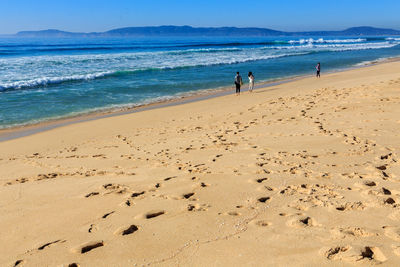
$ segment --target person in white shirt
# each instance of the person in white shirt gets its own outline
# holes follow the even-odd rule
[[[252,92],[254,88],[254,76],[252,72],[250,72],[248,73],[249,85],[249,91]]]

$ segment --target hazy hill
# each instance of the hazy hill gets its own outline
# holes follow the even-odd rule
[[[19,32],[14,36],[21,37],[52,37],[57,38],[64,37],[132,37],[147,36],[151,37],[164,36],[238,36],[294,36],[333,36],[337,35],[344,36],[354,36],[367,35],[371,36],[382,35],[400,35],[400,31],[391,29],[384,29],[364,26],[362,27],[355,27],[340,31],[318,31],[296,32],[286,32],[263,28],[248,28],[226,27],[218,27],[214,28],[210,27],[199,27],[199,28],[188,26],[154,26],[150,27],[131,27],[115,29],[104,32],[78,33],[55,30],[53,29],[37,31],[23,31]]]

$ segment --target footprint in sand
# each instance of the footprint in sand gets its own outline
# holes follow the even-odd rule
[[[89,233],[93,233],[97,231],[98,229],[98,228],[95,224],[91,224],[88,230]]]
[[[133,206],[135,203],[132,201],[128,199],[129,200],[127,200],[120,204],[120,206],[124,206],[129,207]]]
[[[74,248],[74,252],[84,254],[89,252],[97,248],[101,247],[105,245],[103,241],[95,241],[87,243],[86,243],[82,245],[75,249]]]
[[[230,211],[232,212],[228,212],[225,214],[232,216],[240,216],[241,214],[240,213],[235,211]]]
[[[289,204],[289,208],[290,207],[297,210],[301,211],[305,211],[309,210],[309,207],[307,205],[303,204],[296,203],[298,202],[296,201],[292,202],[294,203]]]
[[[383,187],[382,188],[382,193],[385,195],[391,195],[392,194],[391,191]]]
[[[191,193],[184,194],[181,196],[185,199],[189,199],[194,195],[196,194],[192,192],[189,192]]]
[[[14,264],[13,266],[15,267],[19,266],[18,267],[23,265],[26,261],[22,260],[17,260]]]
[[[333,236],[339,238],[344,238],[348,237],[352,238],[357,237],[364,237],[377,236],[378,234],[371,233],[364,229],[359,227],[349,227],[345,228],[336,228],[331,231],[332,235]]]
[[[128,187],[124,185],[108,183],[109,184],[105,184],[101,187],[102,191],[104,191],[106,192],[102,194],[104,195],[114,193],[119,194],[123,194],[127,192],[128,191]],[[99,195],[101,193],[97,191],[95,191],[85,195],[85,198],[88,198]]]
[[[258,202],[263,203],[265,203],[272,198],[269,197],[262,197],[258,199]]]
[[[359,254],[360,258],[359,257],[358,261],[366,259],[370,261],[375,261],[379,263],[385,262],[387,259],[385,256],[378,247],[371,247],[367,246],[363,248],[360,255]]]
[[[257,181],[255,182],[259,183],[263,183],[263,182],[268,180],[268,178],[260,178],[255,180]]]
[[[376,169],[383,171],[387,169],[386,165],[384,165],[376,167]]]
[[[256,221],[255,224],[256,225],[260,227],[266,227],[271,225],[271,223],[265,220],[258,220],[260,221]]]
[[[396,203],[396,201],[392,198],[390,197],[384,200],[385,205],[386,204],[392,205]]]
[[[173,177],[168,177],[164,179],[164,181],[168,181],[172,179],[177,178],[177,176],[171,176]]]
[[[350,246],[338,246],[329,249],[324,253],[326,258],[329,260],[342,260],[355,263],[360,263],[362,260],[365,264],[365,260],[366,261],[377,264],[380,264],[386,261],[388,259],[386,257],[378,247],[372,247],[368,246],[361,248],[358,252]]]
[[[292,220],[288,221],[287,225],[293,227],[303,228],[307,227],[311,227],[318,226],[317,222],[313,219],[310,217],[301,217],[303,218],[299,218]]]
[[[93,197],[94,196],[99,195],[99,192],[92,192],[90,193],[86,195],[85,194],[85,198]]]
[[[140,191],[142,192],[138,192],[132,193],[131,198],[136,198],[137,197],[145,194],[145,191]]]
[[[152,211],[145,214],[144,217],[147,219],[151,219],[162,215],[166,213],[164,210],[158,210],[156,211]]]
[[[135,225],[130,225],[130,226],[119,230],[115,232],[115,234],[124,236],[126,235],[130,235],[134,233],[139,230],[139,227]]]
[[[116,212],[114,211],[107,213],[102,216],[103,219],[105,219],[114,213]]]
[[[43,245],[39,247],[38,246],[38,250],[43,250],[48,247],[52,246],[54,244],[59,243],[63,243],[67,241],[64,240],[55,240],[57,241],[50,242]]]
[[[107,183],[109,184],[104,184],[102,187],[109,192],[106,193],[111,193],[115,192],[119,194],[121,194],[127,192],[128,188],[127,186],[119,184]]]
[[[372,181],[366,181],[365,180],[364,185],[371,187],[373,187],[377,185],[376,182]]]
[[[390,153],[386,155],[382,155],[380,158],[381,160],[385,160],[390,158],[391,156],[392,158],[392,153]]]
[[[210,206],[211,208],[211,205],[207,204],[189,204],[187,208],[188,211],[196,212],[197,211],[207,211]]]
[[[337,207],[336,206],[336,210],[341,211],[358,210],[364,210],[366,206],[361,202],[358,202],[352,203],[349,202]]]
[[[210,185],[203,182],[201,182],[200,186],[204,188],[205,187],[211,186]]]
[[[329,249],[325,254],[326,258],[330,260],[342,260],[344,256],[344,254],[350,250],[352,248],[349,246],[337,246],[339,247],[334,247]]]

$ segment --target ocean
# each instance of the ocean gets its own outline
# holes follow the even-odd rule
[[[321,61],[322,73],[365,65],[388,58],[400,56],[400,37],[320,37],[316,36],[311,38],[292,37],[244,38],[88,38],[66,39],[46,39],[0,38],[0,129],[33,124],[45,121],[105,110],[119,110],[220,89],[226,87],[232,87],[236,71],[240,71],[246,84],[248,71],[253,72],[257,82],[264,82],[301,75],[314,74],[316,64]]]

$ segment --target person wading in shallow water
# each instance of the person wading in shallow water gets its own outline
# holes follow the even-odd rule
[[[317,72],[316,75],[317,78],[320,78],[321,65],[319,62],[316,67]]]
[[[240,90],[241,86],[243,83],[242,78],[239,73],[238,71],[237,74],[236,74],[234,82],[236,86],[236,94],[237,96],[240,95]]]

